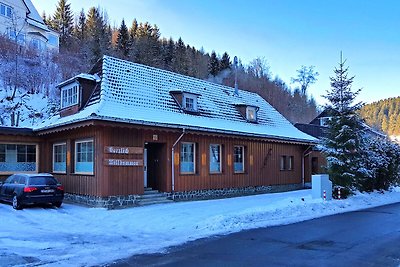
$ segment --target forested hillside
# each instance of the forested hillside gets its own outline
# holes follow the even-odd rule
[[[400,135],[400,97],[395,98],[391,98],[368,104],[362,107],[361,112],[362,117],[366,120],[367,124],[388,134],[398,136]]]
[[[47,15],[43,14],[44,22],[60,33],[60,50],[59,54],[38,52],[31,49],[22,49],[5,38],[0,39],[0,46],[3,52],[0,56],[0,62],[4,71],[0,72],[0,86],[8,91],[7,99],[13,99],[13,103],[2,103],[7,114],[14,114],[20,105],[14,102],[15,91],[19,91],[23,96],[25,92],[33,93],[40,92],[46,95],[52,92],[55,84],[76,74],[89,71],[93,64],[106,54],[127,60],[226,85],[233,87],[235,74],[231,56],[226,52],[221,55],[214,51],[210,53],[186,44],[180,37],[176,42],[174,39],[161,37],[161,32],[157,25],[152,25],[147,22],[139,22],[132,17],[129,27],[123,19],[118,29],[111,27],[106,11],[102,10],[98,7],[92,7],[86,13],[83,9],[79,14],[73,14],[67,0],[60,0],[54,14]],[[243,64],[240,60],[240,54],[237,68],[238,83],[240,89],[247,90],[258,93],[287,118],[292,122],[298,122],[309,123],[317,114],[317,105],[312,97],[308,97],[301,81],[309,77],[296,77],[299,87],[292,88],[277,76],[272,77],[267,60],[262,57],[257,58],[247,64]],[[3,121],[12,122],[12,119],[0,121],[0,124],[7,124]]]

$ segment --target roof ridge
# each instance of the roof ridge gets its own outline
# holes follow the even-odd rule
[[[126,62],[124,63],[135,65],[139,67],[152,69],[153,70],[180,77],[187,79],[191,79],[199,81],[205,83],[213,85],[217,85],[233,91],[234,93],[235,88],[225,85],[205,80],[199,78],[181,74],[179,73],[163,69],[142,64],[127,60],[118,58],[111,56],[107,55],[103,55],[103,59],[105,60],[109,59],[112,60]],[[238,91],[246,93],[256,95],[260,97],[261,97],[258,93],[239,88]]]

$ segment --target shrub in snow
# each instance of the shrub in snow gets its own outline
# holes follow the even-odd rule
[[[367,175],[358,180],[360,190],[364,191],[383,190],[388,190],[390,186],[398,184],[400,180],[400,146],[387,139],[379,138],[373,138],[369,137],[364,139],[363,144],[363,158],[364,168],[369,171]]]

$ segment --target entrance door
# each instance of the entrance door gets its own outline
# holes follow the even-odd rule
[[[167,164],[166,153],[166,144],[160,143],[148,143],[145,145],[144,156],[144,167],[145,165],[144,174],[144,187],[150,187],[157,190],[163,190],[165,186],[166,182],[166,168]]]
[[[148,187],[147,176],[147,167],[148,169],[147,164],[147,148],[145,148],[144,151],[143,157],[144,179],[144,186],[145,188]]]

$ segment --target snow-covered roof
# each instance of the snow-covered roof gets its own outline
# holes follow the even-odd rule
[[[235,96],[235,89],[225,86],[138,64],[107,56],[103,56],[102,65],[101,90],[99,99],[76,114],[64,117],[57,116],[50,119],[37,126],[35,130],[42,130],[81,121],[95,119],[174,128],[184,128],[194,130],[260,137],[299,142],[314,143],[316,139],[300,131],[296,128],[258,94],[239,89],[239,94]],[[190,114],[183,112],[169,91],[182,91],[199,95],[197,102],[199,114]],[[242,116],[236,106],[237,102],[259,107],[257,116],[258,123],[247,122]]]
[[[92,75],[92,74],[81,73],[69,79],[58,84],[56,87],[61,87],[74,81],[80,79],[84,79],[99,82],[101,81],[99,76],[96,74]]]
[[[39,14],[37,10],[31,1],[32,0],[23,0],[23,1],[27,8],[27,17],[26,19],[27,23],[31,25],[39,28],[46,31],[50,31],[49,30],[47,26],[44,22],[42,17]]]

